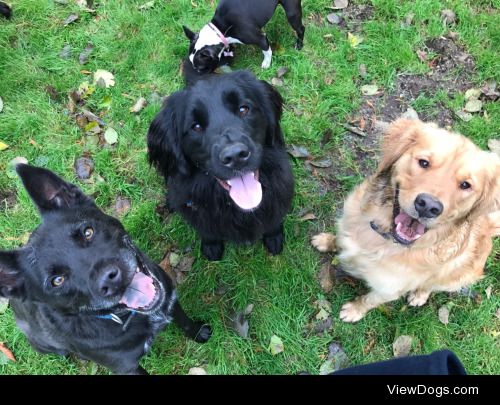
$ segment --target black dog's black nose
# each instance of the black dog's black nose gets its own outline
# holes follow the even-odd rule
[[[423,193],[416,196],[414,204],[415,208],[418,213],[420,217],[427,218],[433,218],[437,217],[442,213],[443,209],[443,204],[438,200],[432,196],[428,194]]]
[[[242,143],[236,143],[231,145],[224,148],[220,153],[219,158],[222,164],[230,168],[239,168],[247,161],[251,154],[248,147]]]
[[[98,290],[100,295],[105,298],[114,295],[117,291],[121,285],[122,279],[122,274],[119,268],[115,266],[106,266],[101,272],[99,276],[98,283]]]

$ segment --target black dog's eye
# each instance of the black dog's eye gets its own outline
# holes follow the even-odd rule
[[[87,241],[93,240],[92,239],[94,235],[94,229],[91,227],[86,227],[84,230],[84,236]]]
[[[65,281],[65,277],[63,276],[56,276],[51,279],[51,284],[53,287],[57,287],[61,286],[64,282]]]
[[[424,168],[424,169],[429,167],[430,165],[429,161],[428,161],[424,159],[419,159],[418,164],[419,162],[420,167]]]
[[[460,183],[459,187],[463,190],[465,190],[471,188],[471,184],[469,182],[465,181],[464,181]]]
[[[192,126],[192,130],[196,132],[201,132],[203,130],[202,126],[198,123],[194,123]]]
[[[240,116],[244,116],[247,115],[250,109],[248,106],[244,105],[243,105],[239,107],[239,114]]]

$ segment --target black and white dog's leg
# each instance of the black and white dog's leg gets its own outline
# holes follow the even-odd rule
[[[264,245],[268,251],[272,255],[276,255],[281,253],[283,249],[284,239],[284,235],[283,224],[280,224],[279,228],[275,230],[265,234],[264,233],[263,240]]]
[[[262,63],[261,66],[264,70],[270,67],[272,59],[272,50],[269,42],[265,33],[261,33],[261,35],[258,41],[257,45],[261,48],[264,55],[264,58]]]
[[[210,326],[202,322],[194,321],[187,316],[180,305],[178,301],[175,301],[172,313],[173,321],[178,327],[182,329],[186,336],[194,340],[199,343],[204,343],[208,341],[211,336],[212,332]]]
[[[202,239],[201,244],[201,250],[203,254],[208,260],[213,261],[217,261],[222,259],[224,251],[224,246],[223,242],[218,240],[214,240]]]
[[[290,1],[282,3],[288,21],[297,34],[297,39],[295,47],[298,50],[302,49],[305,30],[304,24],[303,26],[302,21],[302,13],[301,4],[300,0],[295,1]]]

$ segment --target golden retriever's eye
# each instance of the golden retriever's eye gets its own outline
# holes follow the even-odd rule
[[[192,126],[192,130],[196,132],[201,132],[203,129],[201,125],[202,124],[196,123],[195,122]]]
[[[419,162],[419,166],[425,169],[429,167],[430,165],[429,161],[428,161],[424,159],[419,159],[418,164]]]
[[[243,105],[239,107],[239,114],[240,116],[244,116],[247,115],[250,109],[248,106],[244,105]]]
[[[53,287],[57,287],[61,286],[64,282],[65,281],[65,277],[63,276],[56,276],[51,279],[51,284]]]
[[[84,236],[87,241],[93,240],[92,239],[94,235],[94,229],[91,227],[86,227],[84,230]]]
[[[464,190],[469,189],[471,188],[471,184],[469,182],[465,181],[464,181],[462,182],[461,182],[459,186],[460,188],[460,189]]]

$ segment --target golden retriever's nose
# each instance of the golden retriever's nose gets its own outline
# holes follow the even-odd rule
[[[415,208],[419,215],[419,217],[426,218],[433,218],[437,217],[442,213],[443,209],[443,204],[438,200],[434,197],[428,194],[422,193],[416,196],[414,204]]]
[[[232,168],[237,169],[244,165],[245,162],[249,159],[250,155],[250,150],[245,144],[241,143],[236,143],[231,145],[224,148],[221,152],[219,158],[223,165]]]

